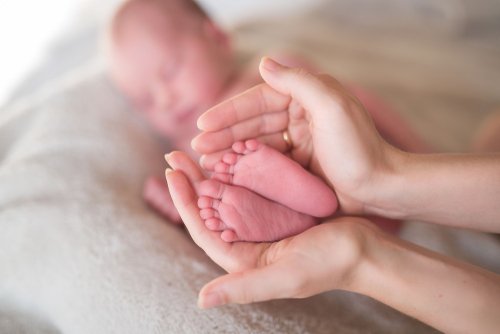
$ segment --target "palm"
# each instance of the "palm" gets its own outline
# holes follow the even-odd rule
[[[235,272],[240,271],[257,266],[260,260],[264,255],[269,246],[267,243],[256,244],[250,243],[227,243],[222,240],[219,233],[208,230],[200,216],[197,204],[198,197],[195,189],[197,185],[206,178],[198,166],[189,158],[187,154],[180,152],[174,152],[169,155],[168,160],[169,164],[178,171],[182,171],[182,173],[175,173],[174,181],[169,183],[170,192],[174,203],[194,240],[211,258],[228,272]]]
[[[314,156],[311,133],[309,128],[310,124],[305,111],[299,104],[292,100],[288,108],[289,117],[288,130],[293,146],[289,153],[290,157],[292,158],[306,168],[309,168]]]
[[[343,288],[345,279],[355,267],[363,249],[368,229],[376,228],[365,220],[358,218],[344,217],[331,222],[318,225],[309,229],[298,235],[272,243],[258,243],[244,242],[226,243],[220,237],[220,232],[209,231],[200,217],[195,187],[206,178],[197,166],[185,153],[173,152],[167,160],[176,171],[166,175],[173,201],[193,239],[199,247],[213,260],[230,274],[218,278],[205,286],[199,295],[205,295],[218,284],[225,284],[229,280],[240,281],[246,291],[239,302],[248,302],[278,298],[302,298],[335,288]],[[269,294],[261,292],[269,290]],[[298,268],[302,274],[297,273]],[[260,285],[254,284],[261,281]]]
[[[323,224],[310,229],[299,235],[274,243],[256,243],[246,242],[226,243],[220,237],[220,232],[211,231],[205,227],[204,223],[199,214],[199,209],[197,203],[198,197],[195,189],[199,183],[203,181],[205,177],[199,168],[186,154],[179,152],[173,152],[168,159],[171,166],[182,173],[177,172],[167,178],[173,201],[194,240],[207,254],[213,261],[229,272],[241,272],[279,262],[296,265],[297,261],[302,262],[304,254],[308,254],[314,258],[314,252],[322,250],[315,246],[317,241],[327,238],[323,244],[339,244],[338,240],[342,237],[343,224]]]
[[[211,170],[220,159],[222,155],[230,149],[232,144],[237,141],[256,138],[262,142],[284,153],[288,154],[295,160],[305,167],[309,167],[313,158],[313,148],[307,114],[301,106],[292,100],[283,101],[271,111],[261,110],[256,106],[252,106],[265,96],[269,94],[269,87],[265,85],[260,85],[249,91],[254,91],[242,105],[250,110],[236,111],[239,107],[227,102],[222,104],[200,117],[199,123],[204,130],[208,129],[193,140],[193,148],[204,156],[202,167]],[[288,131],[294,146],[290,151],[283,139],[283,131]],[[318,169],[312,172],[320,172]]]
[[[267,243],[254,243],[244,242],[228,243],[223,241],[220,237],[220,233],[209,231],[206,232],[213,235],[201,237],[201,235],[191,234],[194,240],[207,254],[211,259],[229,273],[240,272],[257,267],[266,256],[266,254],[271,244]],[[203,224],[203,221],[198,221],[197,224]]]
[[[236,97],[221,104],[206,112],[199,120],[200,128],[205,131],[193,140],[193,147],[205,156],[203,167],[211,170],[223,153],[228,150],[235,141],[256,138],[282,152],[287,154],[313,173],[321,177],[333,187],[334,186],[343,210],[347,213],[360,213],[364,205],[358,198],[362,197],[362,185],[367,184],[375,168],[385,168],[377,165],[377,161],[384,161],[380,156],[385,154],[382,141],[371,119],[358,100],[351,95],[337,82],[329,76],[319,76],[317,81],[322,83],[322,89],[327,89],[324,93],[334,98],[324,100],[312,99],[305,102],[297,100],[289,95],[279,93],[266,84],[259,85]],[[294,147],[290,151],[283,137],[283,131],[288,131]]]
[[[378,155],[383,154],[382,146],[375,143],[381,143],[381,139],[371,118],[365,110],[361,102],[337,81],[328,75],[318,75],[315,80],[321,83],[323,93],[329,95],[330,99],[316,103],[320,99],[318,97],[304,101],[302,105],[292,99],[289,105],[289,132],[294,143],[300,143],[292,153],[292,157],[316,174],[322,176],[328,181],[335,181],[337,190],[352,191],[360,177],[370,174],[370,170],[374,165]],[[326,176],[322,171],[328,172]]]

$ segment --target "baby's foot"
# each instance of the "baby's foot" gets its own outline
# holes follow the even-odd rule
[[[222,231],[221,237],[225,242],[244,241],[251,241],[258,242],[279,240],[300,233],[316,224],[316,219],[310,216],[302,214],[280,204],[266,199],[251,191],[242,187],[228,185],[213,179],[201,182],[198,187],[200,215],[208,229],[215,231]]]
[[[321,180],[304,169],[301,165],[277,151],[253,139],[242,142],[236,142],[232,147],[234,152],[226,153],[220,162],[215,165],[213,177],[225,183],[244,187],[254,192],[299,212],[317,217],[325,217],[334,213],[337,208],[337,199],[333,191]]]
[[[168,188],[164,180],[156,177],[149,177],[145,183],[143,190],[143,197],[147,204],[148,204],[157,212],[168,219],[171,222],[175,224],[181,224],[182,222],[179,214],[177,210],[174,205],[169,193]]]

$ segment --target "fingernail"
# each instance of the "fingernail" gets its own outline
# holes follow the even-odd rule
[[[168,164],[169,162],[169,158],[171,154],[171,153],[171,152],[164,155],[164,158]]]
[[[284,66],[272,59],[268,57],[264,57],[261,62],[262,62],[262,66],[266,69],[270,71],[276,71],[283,68]]]
[[[198,301],[198,306],[201,308],[212,308],[218,306],[225,304],[224,303],[219,293],[216,292],[212,292],[200,297]]]
[[[198,136],[197,136],[193,138],[190,143],[192,149],[195,150],[195,148]]]
[[[174,172],[174,170],[170,168],[166,168],[165,173],[166,177],[167,176],[170,174]]]
[[[197,127],[198,129],[203,131],[204,130],[203,127],[203,118],[202,120],[203,115],[201,115],[197,120]]]
[[[205,165],[204,164],[206,159],[206,155],[202,155],[199,159],[199,164],[203,169]]]

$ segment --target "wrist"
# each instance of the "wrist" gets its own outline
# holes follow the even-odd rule
[[[402,151],[387,144],[384,154],[384,162],[378,171],[369,187],[364,205],[364,214],[371,215],[381,216],[394,219],[406,219],[409,215],[403,203],[403,197],[407,190],[407,179],[406,172],[418,157],[415,154]]]
[[[339,269],[343,267],[343,274],[339,281],[334,282],[335,285],[326,290],[331,290],[338,289],[361,293],[366,285],[366,278],[369,277],[369,272],[373,269],[371,257],[372,250],[377,248],[380,241],[386,235],[382,231],[365,218],[355,217],[343,217],[336,220],[334,223],[337,227],[341,225],[344,220],[347,222],[342,230],[335,230],[337,236],[342,235],[345,242],[338,242],[341,240],[336,239],[337,249],[341,243],[340,247],[344,256],[344,266],[340,265],[337,257],[331,257],[336,261],[330,266],[333,276],[338,275]]]
[[[408,315],[432,326],[444,332],[462,332],[466,333],[487,332],[495,332],[499,324],[496,305],[500,296],[500,279],[498,275],[475,266],[452,259],[394,237],[384,233],[374,233],[370,243],[366,243],[366,250],[357,267],[354,283],[349,290],[372,298]]]

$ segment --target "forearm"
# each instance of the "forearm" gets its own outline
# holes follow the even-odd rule
[[[470,228],[486,231],[500,231],[500,154],[483,155],[419,154],[397,153],[395,159],[394,166],[390,176],[386,178],[377,193],[378,197],[372,210],[376,213],[396,218],[421,220],[436,223]]]
[[[365,255],[359,265],[351,288],[355,291],[371,297],[404,313],[420,320],[446,333],[496,333],[500,327],[500,310],[498,306],[500,299],[500,276],[477,267],[448,258],[390,236],[380,233],[376,241],[367,247]]]

